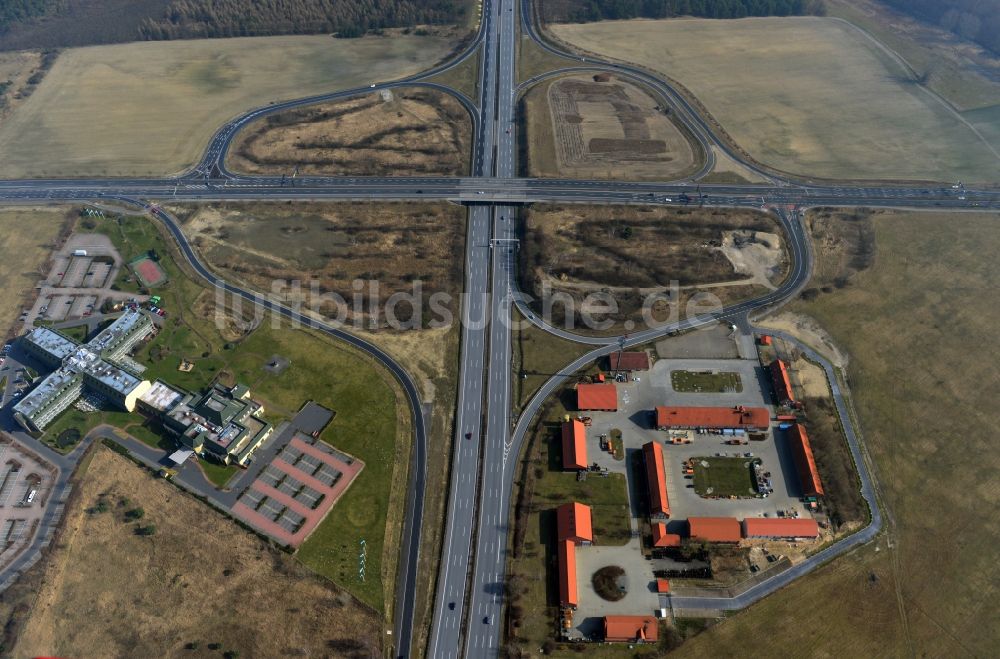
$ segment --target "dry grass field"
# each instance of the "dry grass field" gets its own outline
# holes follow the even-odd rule
[[[996,476],[999,461],[993,433],[1000,421],[995,402],[1000,395],[995,334],[1000,318],[995,300],[1000,274],[993,257],[1000,247],[1000,215],[982,214],[874,212],[875,257],[870,267],[854,275],[845,286],[792,307],[816,318],[851,356],[848,374],[863,430],[894,523],[889,532],[890,546],[880,539],[878,555],[867,549],[838,560],[688,644],[694,656],[787,655],[807,646],[817,656],[989,656],[1000,643],[993,602],[1000,577],[995,548],[1000,541],[1000,517],[992,503],[1000,493]],[[788,626],[788,619],[805,611],[811,624]],[[834,271],[823,263],[828,257],[819,251],[820,270]]]
[[[73,505],[67,511],[66,528],[55,550],[22,635],[9,656],[28,657],[46,654],[95,657],[192,655],[265,656],[380,656],[382,638],[380,617],[331,584],[308,572],[294,560],[199,502],[108,449],[98,447]],[[144,513],[139,522],[126,521],[125,512],[140,507]],[[137,527],[155,526],[155,534],[144,537],[137,534]],[[98,513],[95,508],[103,501],[108,510]],[[279,618],[280,633],[273,632]]]
[[[777,285],[785,275],[788,263],[778,225],[770,215],[746,210],[683,209],[642,206],[591,207],[582,205],[534,206],[524,215],[524,235],[519,252],[521,289],[540,300],[544,291],[570,295],[580,310],[587,295],[600,292],[612,295],[620,310],[609,317],[616,321],[639,321],[643,298],[648,294],[678,282],[681,310],[694,293],[711,293],[725,303],[757,294],[765,287]],[[563,304],[554,306],[553,322],[562,323]]]
[[[163,175],[179,171],[196,162],[213,132],[227,120],[249,109],[275,101],[394,79],[426,68],[448,53],[452,42],[448,38],[395,35],[336,41],[328,36],[272,37],[138,43],[70,49],[62,53],[36,92],[0,125],[0,177]]]
[[[291,174],[296,168],[299,174],[378,176],[464,175],[468,173],[471,148],[471,120],[462,105],[452,97],[436,90],[408,88],[368,94],[347,100],[294,110],[271,116],[244,129],[230,149],[228,164],[233,171],[254,174]]]
[[[62,230],[73,222],[75,215],[62,208],[16,208],[0,208],[0,235],[4,236],[0,260],[0,280],[3,284],[0,300],[0,332],[6,335],[12,328],[22,308],[28,308],[24,301],[34,294],[34,286],[44,275],[49,257]]]
[[[646,180],[666,180],[680,178],[694,171],[697,166],[695,150],[683,132],[660,110],[656,100],[644,90],[633,84],[605,74],[569,76],[543,83],[529,92],[523,101],[527,124],[525,135],[528,176],[553,177]]]
[[[987,146],[956,111],[912,81],[912,77],[874,41],[849,24],[838,19],[810,18],[758,18],[729,21],[697,20],[621,21],[549,26],[554,35],[587,51],[646,66],[680,82],[694,95],[742,148],[763,164],[797,174],[839,179],[906,179],[998,181],[1000,168],[1000,131],[986,132],[998,116],[979,117],[976,125],[993,143]]]
[[[185,230],[206,261],[226,277],[241,281],[257,291],[273,292],[287,301],[318,302],[312,296],[313,285],[320,294],[340,296],[347,304],[345,322],[361,317],[368,328],[375,315],[367,305],[356,310],[353,297],[359,292],[370,298],[370,282],[377,283],[377,296],[384,306],[393,293],[415,291],[415,282],[421,282],[424,298],[423,327],[433,319],[429,296],[438,291],[452,296],[445,306],[454,312],[461,284],[464,211],[459,207],[440,204],[371,204],[251,203],[206,205],[178,208]],[[334,319],[335,308],[324,302],[316,310]],[[397,309],[400,320],[409,320],[409,305],[401,304]],[[376,327],[384,327],[387,319],[380,317]],[[363,288],[357,289],[357,281],[364,281]],[[298,281],[300,293],[293,288]]]

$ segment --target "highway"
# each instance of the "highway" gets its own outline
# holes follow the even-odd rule
[[[400,380],[411,407],[416,435],[401,552],[393,637],[399,657],[410,655],[425,483],[426,426],[418,392],[410,376],[382,350],[340,329],[297,313],[258,294],[219,281],[198,259],[174,218],[141,200],[172,201],[264,200],[458,201],[470,207],[465,252],[465,290],[458,394],[447,509],[428,650],[430,658],[498,657],[502,638],[509,517],[516,462],[533,418],[546,398],[581,367],[623,345],[639,345],[673,331],[719,321],[736,324],[743,333],[753,331],[752,318],[793,298],[810,279],[811,254],[805,228],[790,207],[855,206],[959,211],[1000,210],[1000,191],[925,184],[822,183],[791,177],[750,162],[716,134],[710,122],[670,84],[637,67],[586,59],[559,51],[539,37],[530,19],[530,0],[484,0],[480,28],[472,43],[454,59],[418,76],[260,107],[229,122],[216,132],[199,163],[185,175],[166,178],[0,180],[0,203],[114,201],[142,206],[167,227],[194,270],[213,286],[353,345],[372,355]],[[776,213],[785,231],[794,268],[779,289],[708,315],[637,331],[625,337],[586,337],[548,326],[529,309],[516,281],[516,206],[537,202],[768,208]],[[516,101],[527,85],[516,83],[515,56],[518,28],[545,49],[581,62],[561,72],[610,70],[646,85],[660,95],[702,148],[708,160],[691,180],[660,182],[530,179],[517,177]],[[284,110],[402,86],[421,85],[455,95],[472,118],[475,135],[470,177],[288,177],[238,175],[226,169],[225,158],[238,131],[256,119]],[[549,379],[516,420],[511,418],[511,307],[516,304],[537,325],[566,339],[592,345],[594,349]],[[732,599],[675,598],[675,608],[742,608],[841,552],[873,538],[882,524],[873,484],[840,390],[833,392],[861,476],[862,491],[872,510],[872,522],[866,529],[826,549],[805,562]],[[714,150],[725,153],[765,178],[764,184],[701,184],[696,180],[711,169]],[[479,97],[474,100],[428,79],[474,56],[480,57]],[[833,367],[815,355],[830,375]]]

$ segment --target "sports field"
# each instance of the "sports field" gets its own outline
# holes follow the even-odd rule
[[[797,174],[829,178],[912,179],[983,181],[1000,181],[1000,144],[987,116],[975,124],[992,144],[987,145],[956,112],[908,79],[906,71],[871,39],[849,24],[832,19],[806,18],[760,18],[720,21],[707,20],[621,21],[550,26],[558,37],[587,51],[651,68],[681,83],[701,102],[741,147],[762,163]]]
[[[160,285],[166,281],[167,277],[165,273],[155,261],[147,253],[129,262],[129,266],[133,271],[144,286],[149,287]]]
[[[449,52],[451,41],[437,36],[393,36],[340,40],[325,36],[268,37],[137,43],[71,49],[62,53],[35,93],[0,125],[0,177],[165,175],[185,169],[197,160],[213,132],[225,121],[245,111],[278,100],[300,97],[398,78],[431,66]]]

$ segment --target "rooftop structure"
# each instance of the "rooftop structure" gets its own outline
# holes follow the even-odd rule
[[[657,522],[652,525],[652,533],[653,547],[658,548],[662,548],[677,547],[681,545],[681,538],[679,534],[668,533],[666,524],[662,522]]]
[[[745,538],[772,538],[783,539],[806,538],[815,539],[819,534],[819,528],[817,522],[811,518],[746,518],[743,523]]]
[[[183,392],[161,381],[157,380],[151,386],[139,399],[138,404],[149,412],[162,414],[167,412],[184,400],[186,394]]]
[[[577,404],[579,410],[612,411],[618,411],[617,389],[614,383],[590,384],[578,384],[577,391]]]
[[[615,371],[645,371],[650,369],[650,361],[649,354],[644,351],[620,351],[609,354],[610,370]]]
[[[742,529],[740,523],[736,518],[714,517],[690,517],[688,521],[690,539],[708,542],[731,543],[738,543],[742,538]]]
[[[122,315],[90,342],[82,345],[56,331],[46,328],[35,328],[21,339],[26,352],[56,370],[13,408],[15,419],[26,429],[32,432],[40,432],[83,394],[85,388],[91,389],[118,407],[130,412],[134,410],[137,400],[152,385],[118,363],[134,345],[148,334],[152,327],[151,320],[141,312],[133,311]]]
[[[559,581],[559,606],[576,608],[579,603],[577,583],[576,556],[576,546],[572,540],[564,540],[557,543]]]
[[[823,496],[824,492],[809,440],[804,427],[800,424],[794,424],[788,431],[789,441],[804,496]]]
[[[650,516],[655,518],[660,517],[666,518],[670,516],[670,509],[666,489],[666,480],[662,446],[655,442],[648,442],[642,447],[646,473]]]
[[[557,507],[557,541],[571,540],[576,544],[589,544],[593,541],[592,518],[592,512],[590,507],[576,502],[570,502]]]
[[[239,385],[229,388],[216,384],[197,398],[187,397],[164,412],[164,428],[183,445],[202,455],[207,453],[223,464],[235,463],[245,465],[253,453],[273,430],[271,424],[258,417],[263,413],[263,406],[250,398],[249,388]]]
[[[777,359],[770,363],[769,368],[777,404],[782,405],[795,402],[792,387],[786,365],[782,360]]]
[[[562,458],[563,468],[567,470],[578,470],[587,468],[586,428],[581,421],[575,419],[562,424]]]
[[[768,427],[770,420],[769,412],[763,408],[750,408],[742,406],[728,407],[675,407],[659,406],[655,408],[656,426],[660,430],[677,429],[729,429],[764,430]]]
[[[658,641],[658,623],[655,617],[651,616],[605,616],[604,621],[604,640],[608,642],[649,643],[654,643]]]

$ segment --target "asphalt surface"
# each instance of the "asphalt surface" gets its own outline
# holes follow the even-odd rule
[[[320,199],[339,200],[451,200],[470,205],[466,253],[466,299],[461,344],[460,384],[447,515],[428,655],[434,657],[497,657],[501,638],[509,511],[516,459],[529,426],[542,401],[578,369],[619,346],[643,343],[673,331],[721,320],[751,332],[751,316],[792,298],[808,280],[811,260],[802,223],[787,215],[787,207],[856,206],[950,210],[954,211],[1000,209],[1000,191],[921,184],[835,184],[796,179],[749,163],[720,139],[696,109],[668,83],[639,68],[562,53],[539,37],[530,19],[530,0],[500,0],[485,0],[479,33],[455,59],[410,78],[270,105],[244,114],[218,129],[198,165],[182,177],[0,181],[0,202],[117,201],[144,206],[168,228],[196,273],[227,292],[351,344],[375,357],[400,380],[411,406],[416,437],[400,561],[394,635],[398,656],[409,656],[425,484],[426,419],[415,385],[403,369],[376,346],[245,290],[217,280],[198,260],[173,217],[139,199],[175,201]],[[571,202],[763,207],[775,208],[787,233],[795,267],[784,285],[763,297],[728,307],[721,312],[619,337],[582,337],[543,325],[526,306],[514,278],[513,205],[533,202]],[[514,56],[519,14],[521,30],[546,50],[581,61],[559,72],[610,70],[655,89],[711,159],[713,147],[736,159],[769,181],[755,185],[700,184],[694,179],[710,170],[709,164],[691,180],[665,183],[521,179],[516,176],[516,130],[513,124],[516,95],[526,87],[515,80]],[[259,177],[236,175],[225,168],[225,156],[237,132],[251,121],[284,110],[416,83],[454,95],[468,111],[474,123],[473,177]],[[515,304],[549,332],[596,347],[545,383],[511,429],[510,406],[510,306]],[[677,598],[673,605],[685,608],[741,608],[845,550],[873,538],[883,522],[841,392],[835,389],[835,398],[862,480],[862,490],[873,511],[872,523],[864,530],[733,599]],[[479,96],[475,103],[462,94],[426,79],[477,55],[481,58]],[[52,456],[68,475],[76,461],[64,456]],[[832,374],[830,364],[814,356]]]

